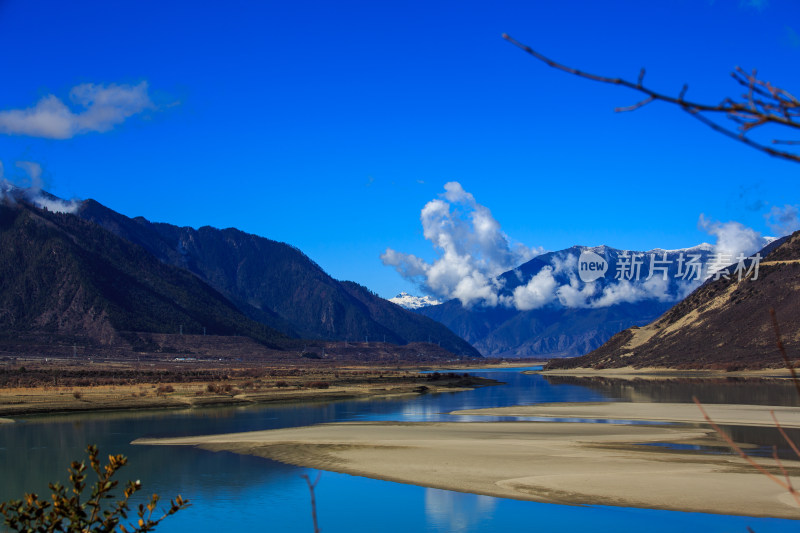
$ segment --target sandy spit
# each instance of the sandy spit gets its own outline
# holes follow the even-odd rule
[[[684,453],[636,443],[707,441],[709,431],[699,428],[573,423],[527,422],[446,423],[365,422],[328,424],[307,427],[218,435],[163,439],[138,439],[134,445],[186,445],[260,456],[296,465],[418,485],[493,496],[565,504],[593,504],[727,514],[800,519],[800,509],[786,491],[733,456]],[[800,462],[784,462],[791,476],[800,476]]]
[[[12,419],[4,418],[0,418],[0,424],[8,424],[16,422]]]
[[[792,378],[789,370],[785,368],[779,368],[755,370],[728,371],[718,370],[679,370],[672,368],[650,367],[636,368],[628,366],[628,367],[613,368],[600,370],[591,368],[579,368],[527,371],[523,373],[534,374],[541,374],[545,376],[603,377],[619,379],[642,379],[709,378],[722,377],[727,378],[737,377],[748,378]]]
[[[589,402],[578,403],[539,404],[522,406],[453,411],[452,415],[473,415],[585,419],[645,421],[675,423],[705,423],[702,413],[696,404],[675,403]],[[712,420],[718,424],[727,425],[774,427],[775,423],[771,415],[771,410],[784,428],[800,428],[800,410],[794,407],[726,404],[704,404],[703,407]]]

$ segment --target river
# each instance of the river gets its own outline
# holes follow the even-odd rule
[[[549,402],[624,401],[686,401],[695,393],[707,404],[753,398],[754,403],[797,405],[791,384],[770,382],[754,383],[734,380],[619,383],[612,381],[543,378],[539,375],[523,374],[520,369],[477,370],[471,373],[503,381],[505,385],[478,388],[472,391],[426,395],[410,398],[166,411],[150,411],[29,417],[0,427],[0,501],[20,497],[25,490],[47,494],[47,482],[55,479],[66,480],[66,468],[71,460],[85,457],[85,445],[94,442],[103,454],[123,453],[130,462],[120,473],[120,480],[141,479],[145,492],[170,497],[179,493],[193,502],[191,507],[169,518],[158,527],[158,532],[211,531],[221,528],[238,531],[313,532],[308,489],[300,474],[314,472],[260,458],[186,448],[133,446],[129,442],[141,437],[197,435],[290,427],[328,422],[365,420],[436,421],[470,420],[491,421],[489,417],[454,417],[445,413],[455,410]],[[324,472],[316,489],[320,527],[323,533],[354,532],[506,532],[510,531],[655,532],[699,531],[708,532],[746,532],[748,526],[758,533],[783,532],[798,525],[796,521],[599,506],[568,506],[503,499],[427,488]],[[770,431],[736,428],[729,429],[749,432],[736,436],[763,445],[779,441]]]

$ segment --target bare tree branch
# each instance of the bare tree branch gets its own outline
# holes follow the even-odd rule
[[[310,491],[311,511],[314,529],[314,533],[321,533],[318,525],[316,501],[315,489],[320,480],[322,472],[318,471],[315,481],[312,482],[310,478],[307,474],[302,474],[301,476],[306,482]]]
[[[644,86],[645,69],[641,69],[636,83],[620,78],[615,78],[585,72],[557,62],[514,39],[507,34],[503,34],[503,38],[549,66],[576,76],[598,82],[622,86],[645,94],[646,98],[631,106],[615,108],[617,112],[634,111],[656,100],[676,105],[693,117],[720,133],[769,155],[790,161],[800,163],[800,154],[786,150],[776,149],[748,138],[746,134],[755,129],[768,124],[791,129],[800,129],[800,101],[789,92],[757,78],[755,69],[750,75],[738,66],[731,75],[735,81],[747,89],[740,100],[726,98],[718,104],[712,105],[684,99],[689,86],[684,85],[678,97],[670,96]],[[723,115],[738,126],[730,128],[706,115]],[[781,145],[800,145],[800,140],[773,139],[770,144]]]

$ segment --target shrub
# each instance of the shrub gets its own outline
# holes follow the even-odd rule
[[[158,386],[157,393],[159,395],[166,395],[167,393],[171,393],[175,391],[174,387],[172,385],[166,384],[167,385],[163,384]]]
[[[91,445],[87,449],[91,469],[97,474],[97,480],[91,489],[91,495],[84,503],[80,498],[86,488],[87,468],[85,462],[73,462],[68,470],[71,487],[67,488],[58,483],[50,483],[52,503],[39,499],[38,494],[26,494],[24,500],[13,500],[0,504],[0,513],[4,518],[4,524],[13,531],[62,531],[67,533],[100,532],[111,532],[118,528],[124,533],[152,531],[165,518],[190,505],[179,494],[158,519],[152,519],[159,497],[156,493],[146,505],[141,503],[138,508],[138,525],[122,525],[121,520],[127,518],[130,497],[143,487],[139,481],[127,483],[122,499],[104,509],[103,503],[116,498],[111,492],[119,483],[111,477],[128,462],[123,455],[110,455],[108,465],[102,466],[98,458],[99,452],[97,446]]]

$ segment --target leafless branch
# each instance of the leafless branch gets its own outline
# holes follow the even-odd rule
[[[763,466],[756,462],[737,445],[730,436],[726,433],[711,419],[698,399],[692,397],[706,420],[723,440],[741,457],[757,470],[774,482],[788,491],[800,506],[800,494],[793,486],[787,471],[780,459],[777,452],[777,447],[773,447],[773,458],[783,475],[784,481],[766,470]],[[786,352],[778,324],[775,310],[771,308],[770,313],[776,338],[776,343],[787,367],[790,371],[792,380],[800,396],[800,380]],[[788,435],[778,421],[774,411],[770,412],[776,427],[797,456],[800,458],[800,449]]]
[[[749,74],[737,66],[732,75],[734,80],[747,89],[739,101],[728,97],[716,105],[705,104],[684,99],[689,86],[684,85],[677,98],[651,89],[644,85],[645,69],[641,70],[636,83],[627,80],[589,73],[557,62],[518,41],[504,33],[503,38],[549,66],[576,76],[598,82],[622,86],[647,95],[644,99],[634,105],[616,108],[617,112],[634,111],[656,100],[676,105],[693,117],[720,133],[774,157],[800,163],[800,154],[785,150],[776,149],[748,138],[746,134],[755,129],[768,124],[794,129],[800,129],[800,101],[787,91],[774,86],[769,82],[758,79],[755,70]],[[722,115],[736,124],[736,128],[730,128],[708,116]],[[770,143],[781,145],[799,145],[800,141],[773,139]]]
[[[789,445],[798,457],[800,460],[800,450],[794,442],[788,435],[782,427],[778,421],[776,415],[775,417],[774,411],[771,411],[771,414],[774,421],[776,427]]]
[[[799,379],[794,366],[790,360],[783,344],[779,326],[778,323],[775,310],[771,307],[770,311],[773,327],[776,337],[776,343],[786,366],[790,371],[793,382],[798,393],[798,397],[800,397],[800,379]]]
[[[318,471],[316,478],[312,483],[310,477],[306,474],[302,474],[301,476],[306,482],[308,486],[310,492],[311,510],[314,529],[314,533],[320,533],[320,530],[318,526],[317,512],[316,505],[315,493],[315,489],[320,480],[322,472]]]
[[[703,406],[697,398],[693,397],[694,402],[695,402],[706,420],[720,437],[742,458],[755,469],[786,490],[793,496],[796,502],[800,505],[800,496],[790,483],[780,479],[771,473],[765,468],[754,460],[745,452],[741,448],[736,442],[713,421],[707,413]]]

